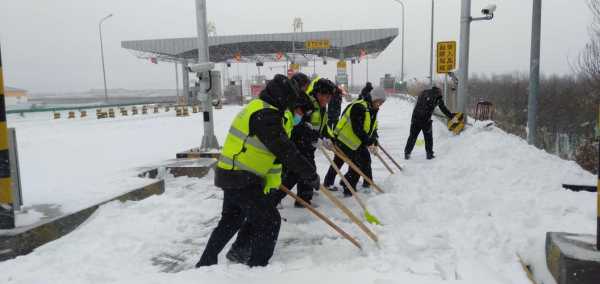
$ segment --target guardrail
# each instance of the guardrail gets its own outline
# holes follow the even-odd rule
[[[110,108],[117,108],[130,106],[145,105],[157,104],[162,105],[175,105],[175,102],[167,102],[161,101],[163,102],[144,102],[121,104],[108,104],[86,105],[66,107],[46,108],[17,109],[19,110],[7,110],[6,113],[9,114],[34,113],[39,112],[58,112],[63,111],[82,110],[87,109]]]

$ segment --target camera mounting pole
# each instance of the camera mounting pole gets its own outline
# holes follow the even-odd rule
[[[193,71],[191,72],[196,72],[199,80],[198,98],[202,103],[204,119],[204,135],[202,140],[201,149],[203,151],[207,151],[211,149],[218,149],[219,145],[214,132],[213,114],[212,99],[209,93],[210,89],[211,71],[214,67],[214,63],[210,63],[209,51],[208,34],[206,0],[196,0],[197,31],[198,35],[198,64],[189,68]]]
[[[466,108],[468,93],[468,78],[470,35],[470,24],[474,21],[489,20],[493,19],[496,7],[495,5],[491,5],[483,9],[482,10],[483,17],[472,18],[471,13],[471,0],[462,0],[461,5],[461,27],[460,32],[459,55],[459,66],[458,75],[459,81],[458,85],[457,108],[458,106],[457,112],[466,113]],[[465,114],[465,121],[467,116]]]

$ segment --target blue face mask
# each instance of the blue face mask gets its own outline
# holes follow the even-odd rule
[[[298,115],[299,114],[294,114],[293,120],[293,124],[294,126],[298,125],[301,121],[302,120],[302,116]]]

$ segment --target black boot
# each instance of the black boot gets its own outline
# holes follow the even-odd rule
[[[350,191],[344,186],[343,197],[348,198],[346,197],[350,197],[352,196],[352,192]]]
[[[410,160],[410,158],[411,154],[409,153],[405,153],[404,158],[405,156],[405,160]]]
[[[230,261],[234,263],[245,264],[247,264],[250,259],[251,253],[251,249],[250,247],[246,248],[234,248],[232,247],[228,252],[225,257]]]
[[[435,155],[432,153],[427,153],[427,160],[430,160],[435,158]]]

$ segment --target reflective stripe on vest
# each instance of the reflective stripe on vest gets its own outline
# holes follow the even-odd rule
[[[248,104],[234,119],[224,144],[217,167],[227,170],[242,170],[250,172],[264,178],[269,174],[281,175],[281,170],[274,168],[274,163],[276,158],[255,135],[249,136],[250,129],[249,125],[251,116],[256,112],[265,109],[271,109],[279,111],[277,108],[259,99],[255,99]],[[282,124],[289,138],[291,131],[289,120],[290,114],[286,110],[285,115],[286,118],[282,119]]]
[[[334,134],[339,141],[346,145],[349,149],[356,150],[360,146],[362,141],[360,139],[354,132],[352,126],[352,122],[350,116],[352,108],[357,104],[363,105],[365,109],[365,117],[363,125],[363,129],[368,136],[371,137],[377,128],[377,123],[376,119],[372,124],[371,121],[371,114],[368,107],[368,104],[365,100],[359,99],[353,102],[347,107],[342,116],[335,129]]]

